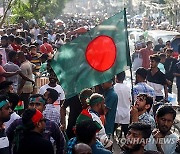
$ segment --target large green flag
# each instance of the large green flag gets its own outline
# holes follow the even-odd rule
[[[86,88],[90,88],[105,82],[113,78],[117,74],[121,72],[125,69],[128,64],[130,57],[128,43],[127,33],[126,14],[125,10],[124,10],[111,17],[100,24],[86,33],[82,35],[70,42],[61,47],[52,60],[51,65],[58,78],[59,81],[65,92],[67,99],[79,93],[82,89]]]

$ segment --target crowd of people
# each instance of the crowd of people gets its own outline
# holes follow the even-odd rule
[[[81,93],[67,99],[65,98],[65,94],[54,72],[50,65],[51,59],[58,48],[74,39],[86,31],[81,27],[90,25],[82,20],[67,20],[69,24],[65,28],[53,26],[39,27],[37,23],[28,24],[23,17],[19,17],[19,24],[6,28],[1,31],[0,65],[0,154],[54,154],[52,153],[61,154],[65,153],[70,154],[108,154],[113,153],[113,144],[117,128],[121,126],[121,132],[118,139],[121,144],[121,153],[128,154],[148,154],[152,153],[171,154],[180,153],[180,143],[178,134],[171,131],[177,112],[173,107],[165,103],[168,99],[168,93],[172,93],[172,87],[175,77],[177,88],[177,98],[180,106],[180,63],[179,59],[173,58],[173,51],[169,40],[164,46],[163,41],[160,37],[153,50],[153,44],[150,40],[147,43],[137,42],[135,50],[132,56],[132,66],[135,73],[135,84],[132,90],[124,82],[126,75],[124,71],[118,74],[110,80],[95,87],[83,89]],[[49,79],[40,84],[39,78],[44,75]],[[67,114],[67,107],[69,108],[68,120],[66,120]],[[95,25],[96,20],[92,20],[91,25]]]

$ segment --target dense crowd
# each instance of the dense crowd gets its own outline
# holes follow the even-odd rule
[[[70,154],[108,154],[113,153],[113,143],[117,135],[121,148],[121,153],[128,154],[148,154],[152,153],[171,154],[180,152],[179,134],[171,131],[176,115],[176,109],[168,103],[168,94],[172,92],[172,85],[176,77],[177,95],[177,99],[180,106],[180,63],[179,59],[173,57],[173,51],[170,40],[165,45],[160,37],[158,43],[153,46],[153,42],[136,42],[135,46],[135,50],[132,56],[132,67],[135,77],[135,82],[132,91],[130,87],[124,82],[126,75],[124,71],[118,74],[112,79],[100,85],[82,90],[81,93],[68,99],[65,98],[65,94],[50,64],[52,58],[58,49],[63,45],[71,41],[97,24],[102,20],[94,18],[86,20],[82,18],[65,18],[63,23],[51,24],[41,27],[33,20],[29,23],[22,17],[20,17],[17,25],[12,25],[1,30],[0,39],[1,39],[0,58],[0,154],[7,154],[11,153],[16,154],[54,154],[52,153],[61,154],[65,153]],[[118,127],[121,127],[121,132],[116,131]],[[68,106],[68,120],[66,120]]]

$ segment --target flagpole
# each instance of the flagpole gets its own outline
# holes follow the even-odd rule
[[[131,86],[131,93],[132,105],[134,105],[134,101],[133,86],[133,79],[132,66],[132,62],[130,56],[129,43],[128,39],[127,24],[126,12],[126,8],[124,6],[124,21],[126,29],[126,46],[128,47],[126,47],[128,51],[127,53],[127,57],[129,57],[127,60],[127,61],[129,64],[130,68],[130,72]]]

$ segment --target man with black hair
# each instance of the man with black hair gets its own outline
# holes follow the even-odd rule
[[[3,57],[2,58],[2,65],[3,67],[6,62],[7,64],[8,59],[8,55],[9,51],[12,51],[13,49],[11,45],[9,45],[8,38],[8,36],[7,35],[3,35],[1,38],[1,48],[0,53]]]
[[[142,48],[140,51],[140,52],[142,56],[142,61],[143,59],[142,63],[142,67],[145,67],[143,68],[148,69],[150,65],[150,63],[149,56],[153,54],[153,50],[152,49],[153,45],[152,41],[148,41],[146,44],[147,47],[146,48]]]
[[[54,89],[49,88],[47,89],[46,90],[46,91],[44,95],[44,97],[46,100],[46,106],[44,112],[43,110],[43,114],[45,118],[55,122],[59,127],[60,125],[60,113],[55,107],[53,104],[58,98],[59,96],[58,92]]]
[[[173,75],[176,63],[177,63],[177,61],[173,56],[173,49],[166,49],[165,54],[166,52],[166,59],[164,63],[165,71],[165,75],[167,80],[171,81],[172,84],[169,84],[168,87],[168,92],[171,93],[172,93],[172,86],[174,78],[174,75]]]
[[[49,83],[46,84],[41,87],[39,91],[40,94],[44,95],[44,94],[48,88],[54,89],[58,92],[59,96],[58,99],[54,105],[56,105],[57,108],[60,112],[60,107],[63,103],[65,99],[65,95],[63,90],[61,86],[60,84],[59,86],[58,82],[57,84],[58,80],[54,72],[50,72],[49,77]]]
[[[11,46],[12,46],[13,50],[17,52],[18,51],[21,49],[19,45],[16,44],[15,39],[16,37],[12,34],[8,36],[8,41]]]
[[[152,130],[156,127],[154,118],[149,114],[149,112],[151,109],[153,102],[153,98],[150,96],[146,94],[139,94],[137,97],[136,102],[135,100],[135,104],[136,105],[132,106],[131,110],[130,114],[131,112],[131,118],[132,122],[143,122],[147,124],[151,125]]]
[[[14,154],[41,154],[39,153],[46,154],[54,154],[53,146],[52,146],[51,142],[43,138],[44,137],[40,134],[44,131],[46,125],[45,122],[45,120],[42,113],[39,110],[35,109],[28,109],[23,113],[22,120],[22,121],[24,129],[23,134],[23,138],[18,141],[16,142],[18,142],[14,148]],[[16,133],[15,135],[17,135]]]
[[[50,140],[51,136],[55,141],[56,145],[56,154],[63,154],[65,141],[64,137],[60,129],[56,123],[47,119],[46,122],[46,126],[44,131],[43,132],[43,138],[47,140]],[[35,95],[31,95],[31,97],[29,99],[29,104],[28,108],[31,109],[35,108],[36,109],[40,111],[42,113],[45,108],[45,101],[44,97],[40,94],[33,94]],[[17,126],[23,125],[22,124],[22,118],[15,120],[9,127],[6,132],[11,146],[13,145],[14,136],[14,132]]]
[[[8,121],[10,118],[11,113],[12,111],[10,107],[10,104],[6,95],[0,95],[0,154],[9,154],[9,142],[7,137],[6,136],[5,130],[3,124],[3,123]]]
[[[15,72],[19,71],[19,75],[26,81],[30,81],[30,82],[34,83],[34,81],[25,76],[21,71],[20,67],[14,63],[17,61],[17,52],[15,51],[10,51],[8,54],[9,61],[7,61],[9,62],[5,64],[4,67],[3,67],[6,72]],[[6,80],[8,81],[12,81],[13,83],[14,92],[18,93],[17,92],[19,83],[18,82],[18,75],[15,75],[11,77],[7,77]]]
[[[100,118],[100,115],[104,115],[106,111],[105,106],[105,100],[103,96],[97,93],[91,94],[89,103],[90,104],[90,108],[82,111],[80,115],[78,117],[76,123],[76,125],[81,122],[84,121],[91,119],[96,122],[98,127],[99,127],[99,131],[96,133],[96,137],[99,138],[100,142],[106,147],[104,148],[109,148],[111,147],[113,142],[109,139],[107,134],[106,134],[104,126]]]
[[[19,97],[16,93],[12,93],[8,92],[7,94],[9,102],[11,107],[12,113],[10,117],[10,120],[4,123],[5,127],[5,130],[7,130],[11,123],[17,119],[20,119],[20,116],[15,112],[14,111],[15,108],[19,101]]]
[[[136,77],[135,86],[133,88],[133,92],[134,98],[136,101],[136,97],[140,94],[142,93],[147,94],[154,98],[155,101],[155,92],[153,88],[146,83],[147,71],[145,68],[141,67],[137,69],[135,75],[136,73]]]
[[[86,89],[83,89],[79,95],[79,98],[81,102],[82,108],[83,109],[87,109],[89,106],[89,102],[88,102],[90,98],[90,97],[93,93],[94,92],[90,89],[88,88],[84,88]]]
[[[171,132],[171,128],[174,122],[174,120],[176,117],[176,111],[170,106],[163,106],[159,108],[156,113],[156,117],[157,129],[154,130],[150,138],[150,141],[145,148],[148,150],[156,150],[160,152],[162,153],[160,154],[171,154],[175,153],[176,143],[179,137],[178,138],[177,134]]]
[[[131,98],[131,91],[129,87],[124,83],[123,82],[125,78],[125,73],[124,71],[116,75],[116,84],[114,86],[114,91],[117,93],[118,97],[118,101],[116,113],[115,124],[115,129],[119,123],[121,125],[121,129],[125,136],[126,136],[128,130],[128,126],[130,122],[130,114]]]
[[[164,74],[159,70],[158,65],[160,61],[160,57],[156,54],[150,56],[150,69],[148,69],[147,74],[147,84],[151,86],[155,91],[156,102],[157,101],[161,101],[163,99],[167,100],[168,97],[167,84],[166,78]],[[162,93],[163,88],[164,90],[165,98],[163,95],[163,91]]]
[[[159,154],[158,152],[152,151],[145,151],[144,148],[147,143],[148,140],[150,136],[152,131],[151,130],[151,126],[147,124],[139,122],[135,122],[137,123],[133,123],[129,126],[129,130],[126,137],[126,142],[124,146],[122,148],[123,152],[119,153],[122,154],[153,154]]]
[[[53,50],[52,45],[48,43],[48,38],[46,37],[43,38],[43,43],[40,47],[40,52],[43,53],[49,54],[53,54],[54,51]]]
[[[76,137],[75,137],[70,140],[69,141],[67,147],[67,154],[72,154],[72,151],[75,145],[79,143],[84,143],[89,145],[92,149],[92,153],[95,154],[111,154],[111,152],[110,151],[105,149],[102,145],[96,138],[96,132],[100,130],[99,129],[96,124],[93,120],[86,120],[81,122],[76,125],[76,131],[75,129],[76,135]]]

